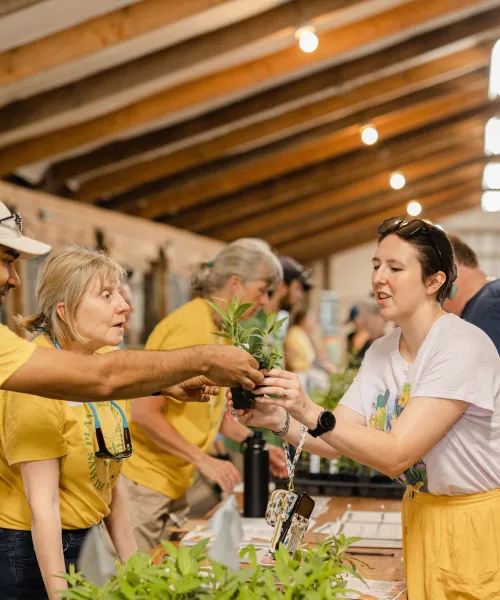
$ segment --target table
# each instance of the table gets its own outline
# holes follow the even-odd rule
[[[405,580],[402,558],[402,550],[380,550],[381,553],[393,552],[395,556],[375,556],[371,555],[361,556],[362,552],[378,552],[378,549],[371,549],[356,548],[355,551],[360,553],[354,556],[367,563],[367,567],[359,566],[358,571],[364,577],[377,580],[398,582]],[[315,528],[326,522],[334,521],[344,513],[349,503],[353,510],[379,510],[383,503],[387,511],[401,511],[401,500],[388,500],[354,497],[332,497],[329,503],[327,511],[318,517]],[[319,536],[310,531],[303,540],[312,544]],[[404,594],[401,600],[407,600]]]
[[[365,549],[357,547],[353,556],[363,561],[367,566],[359,565],[358,570],[360,574],[368,579],[399,582],[405,580],[402,558],[402,550],[379,550],[385,554],[390,553],[394,556],[381,555],[377,556],[368,553],[380,552],[376,549]],[[401,511],[401,500],[388,500],[354,497],[332,497],[328,505],[328,510],[318,517],[315,528],[329,521],[334,521],[344,513],[349,503],[353,510],[379,510],[383,503],[387,511]],[[171,527],[170,531],[181,535],[193,530],[198,524],[205,524],[218,508],[218,506],[208,512],[204,519],[190,520],[180,529]],[[307,543],[314,544],[321,538],[326,538],[326,536],[309,532],[303,540]],[[238,494],[237,501],[241,508],[243,498]],[[407,600],[406,595],[402,595],[401,600]],[[361,556],[364,552],[367,556]]]

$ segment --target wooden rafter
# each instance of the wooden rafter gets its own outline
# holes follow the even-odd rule
[[[6,15],[17,12],[35,4],[42,2],[44,0],[3,0],[0,4],[0,17],[6,16]]]
[[[222,3],[228,0],[184,0],[180,2],[171,2],[171,0],[144,0],[55,33],[51,35],[0,54],[0,86],[7,85],[19,80],[73,61],[165,26]]]
[[[384,219],[405,214],[406,210],[406,204],[395,204],[390,208],[380,212],[376,212],[340,227],[333,228],[322,235],[321,242],[302,250],[292,244],[279,248],[280,253],[293,256],[299,260],[305,262],[322,258],[331,254],[351,248],[370,241],[376,242],[376,228]],[[436,221],[450,215],[479,206],[481,191],[472,191],[457,187],[456,194],[444,203],[441,193],[426,201],[426,207],[422,217]]]
[[[247,19],[147,55],[52,90],[35,95],[26,100],[15,102],[0,111],[0,139],[9,141],[12,136],[32,137],[51,128],[52,123],[57,124],[61,117],[78,113],[82,106],[82,98],[86,105],[99,107],[100,114],[110,111],[108,107],[119,108],[119,95],[146,85],[152,90],[148,95],[159,89],[172,87],[174,81],[195,79],[196,67],[220,59],[250,45],[272,36],[280,37],[288,34],[304,13],[304,18],[313,22],[316,18],[337,10],[345,10],[346,4],[353,11],[363,0],[298,0],[294,0]],[[174,6],[170,0],[148,0],[136,6],[152,2],[156,4],[168,2],[168,6]],[[191,3],[207,4],[207,0],[192,0]]]
[[[154,95],[146,99],[92,120],[31,139],[16,143],[3,149],[0,155],[0,175],[8,173],[20,166],[36,162],[83,145],[105,140],[128,129],[145,124],[188,107],[199,106],[211,100],[246,90],[273,77],[289,75],[306,66],[319,66],[325,61],[358,48],[361,39],[366,47],[370,44],[404,32],[408,35],[418,26],[430,27],[433,21],[441,19],[459,20],[467,11],[480,11],[500,4],[500,0],[492,0],[485,5],[484,0],[444,0],[422,4],[421,0],[413,1],[370,18],[322,35],[322,42],[315,53],[307,55],[295,47],[281,51],[269,56]]]
[[[282,230],[274,235],[264,236],[273,246],[282,246],[291,243],[299,237],[310,237],[343,220],[353,219],[363,214],[365,205],[369,202],[369,198],[377,196],[376,203],[379,208],[392,205],[396,199],[407,202],[424,198],[434,190],[444,189],[445,184],[453,185],[462,180],[464,185],[477,191],[485,161],[478,144],[472,144],[472,148],[464,148],[445,154],[434,160],[432,165],[416,164],[404,169],[412,178],[410,182],[401,193],[388,188],[389,173],[382,174],[374,183],[373,194],[368,194],[365,187],[365,196],[351,203],[347,201],[343,204],[339,197],[331,197],[332,206],[330,211],[326,211],[321,214],[311,214],[306,221],[302,220],[302,229],[296,224],[291,225],[287,231]],[[381,188],[382,181],[385,185],[385,189]]]
[[[167,154],[171,146],[180,143],[187,146],[196,145],[200,140],[219,136],[221,131],[230,132],[239,127],[241,122],[255,123],[282,112],[308,104],[314,99],[325,98],[343,91],[353,85],[365,85],[377,79],[427,62],[433,58],[452,54],[463,48],[464,44],[473,45],[497,38],[500,34],[500,9],[493,9],[450,25],[416,36],[392,46],[326,69],[293,82],[282,85],[195,118],[128,139],[110,143],[85,154],[63,160],[50,167],[44,185],[46,191],[57,192],[68,179],[78,177],[95,171],[96,175],[119,169],[121,164],[129,166],[142,161],[142,155],[161,152]],[[9,121],[0,109],[0,123]],[[103,195],[108,194],[103,180]]]
[[[142,162],[134,166],[128,166],[83,183],[76,195],[77,199],[87,202],[132,188],[140,184],[187,170],[223,157],[249,145],[256,148],[266,144],[270,139],[274,140],[297,133],[304,129],[324,122],[336,120],[369,107],[374,104],[388,101],[453,78],[483,67],[489,63],[491,52],[491,46],[472,48],[456,53],[359,87],[341,95],[337,95],[288,112],[259,123],[243,127],[229,134],[192,147],[188,147],[148,162]]]
[[[138,214],[151,218],[164,214],[174,214],[221,195],[231,193],[257,183],[360,148],[362,144],[359,133],[360,126],[369,120],[377,127],[383,140],[478,106],[484,103],[487,84],[483,76],[472,74],[412,95],[404,99],[381,105],[328,126],[323,127],[291,140],[286,145],[266,149],[249,160],[237,160],[234,165],[224,164],[217,170],[212,168],[199,178],[189,174],[186,180],[150,196],[147,205],[139,209]],[[135,198],[120,205],[122,209],[137,210]]]
[[[402,161],[408,162],[439,151],[483,131],[486,121],[493,115],[497,103],[492,106],[488,103],[485,108],[464,113],[438,123],[429,125],[412,133],[406,133],[392,140],[381,141],[374,147],[364,147],[352,153],[302,170],[233,195],[221,198],[203,207],[203,211],[193,209],[168,220],[172,225],[216,237],[229,225],[242,219],[250,220],[254,214],[276,209],[288,203],[295,202],[341,186],[348,185],[358,178],[370,177],[382,170],[396,170]]]
[[[370,177],[364,177],[362,173],[353,172],[353,182],[347,185],[335,188],[314,196],[309,196],[278,209],[265,212],[231,225],[221,232],[213,231],[214,236],[227,242],[238,238],[258,236],[264,238],[274,246],[283,245],[298,236],[306,236],[324,228],[329,219],[335,219],[337,210],[352,203],[361,203],[363,199],[379,193],[395,194],[389,188],[389,178],[392,171],[381,168],[378,172]],[[402,161],[398,167],[404,174],[407,181],[405,193],[411,194],[415,193],[415,187],[420,180],[431,177],[474,160],[483,155],[483,135],[481,131],[472,132],[471,137],[460,144],[449,147],[435,154],[407,162]],[[358,204],[354,210],[360,210]]]

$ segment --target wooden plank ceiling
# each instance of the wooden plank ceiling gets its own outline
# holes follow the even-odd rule
[[[0,95],[0,175],[8,180],[89,203],[174,225],[227,241],[246,236],[261,236],[280,251],[307,262],[372,239],[377,224],[387,216],[404,213],[408,201],[415,199],[423,204],[425,218],[438,219],[479,204],[484,163],[483,138],[485,122],[499,110],[499,103],[488,100],[488,73],[492,45],[500,36],[500,0],[181,0],[87,0],[51,0],[5,0],[0,11]],[[294,32],[303,25],[315,26],[319,39],[318,49],[309,55],[299,50]],[[359,129],[370,122],[381,136],[375,146],[363,146]],[[389,175],[398,169],[406,176],[407,186],[397,192],[389,187]]]

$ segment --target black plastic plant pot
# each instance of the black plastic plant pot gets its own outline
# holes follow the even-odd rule
[[[253,407],[255,396],[251,391],[244,389],[241,385],[236,387],[231,387],[231,390],[234,408],[238,410],[249,409]]]

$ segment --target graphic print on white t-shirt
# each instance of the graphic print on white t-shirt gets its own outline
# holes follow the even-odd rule
[[[427,472],[427,488],[430,493],[446,495],[474,494],[500,488],[500,364],[500,358],[492,341],[482,330],[452,314],[446,314],[436,321],[427,335],[409,371],[399,351],[401,331],[398,327],[374,342],[365,357],[358,375],[340,403],[363,416],[367,426],[384,431],[389,431],[410,400],[426,397],[436,399],[436,411],[440,408],[439,399],[468,402],[468,408],[437,444],[427,452],[420,462],[398,479],[402,484],[421,482]]]
[[[378,394],[372,404],[372,412],[369,421],[369,426],[374,429],[389,432],[397,418],[400,416],[411,398],[411,384],[406,381],[401,394],[393,393],[387,388],[384,393]],[[416,485],[420,483],[425,485],[427,481],[427,475],[425,462],[421,460],[394,479],[404,485]]]

